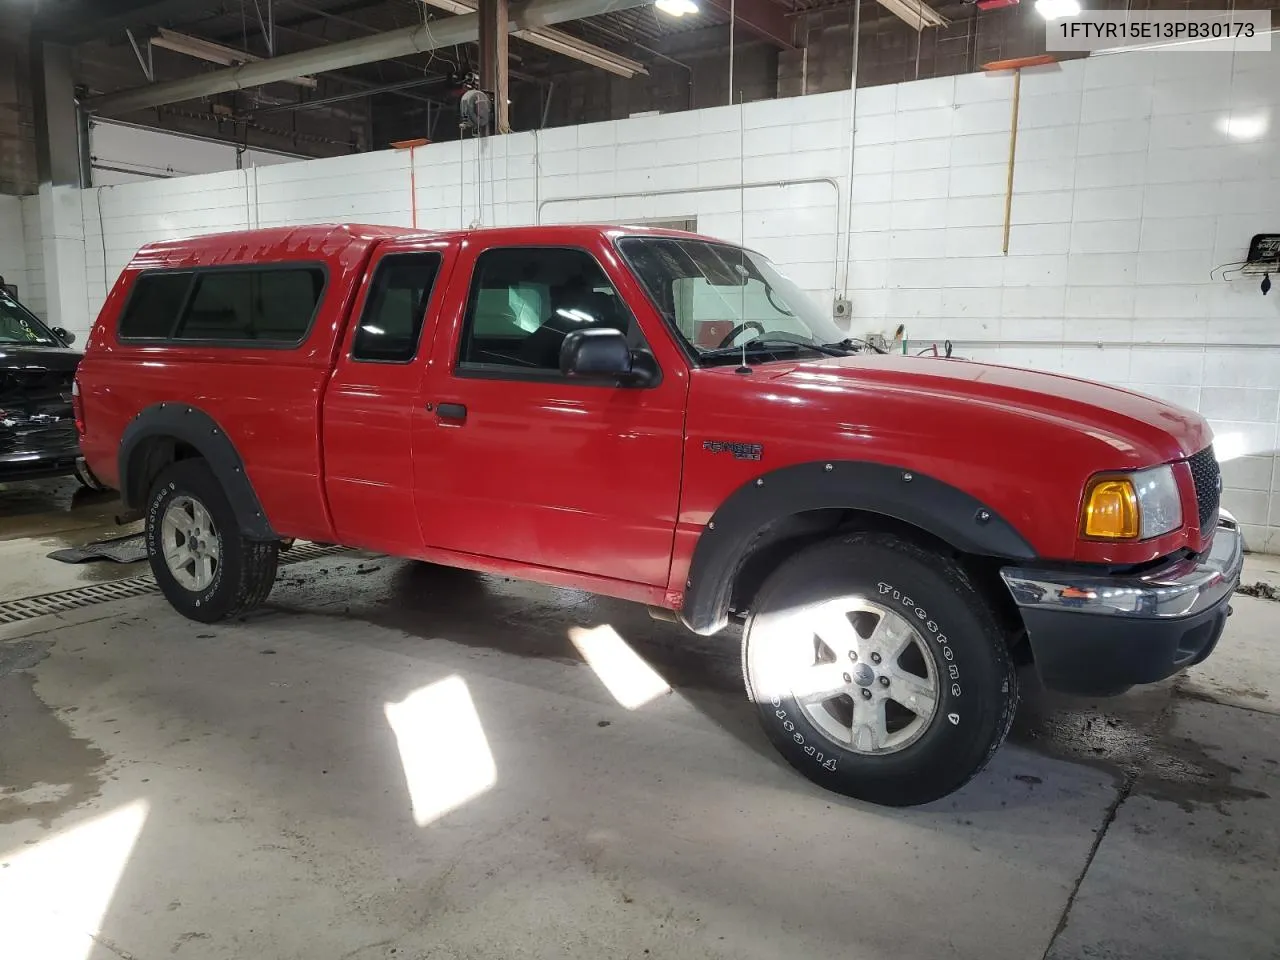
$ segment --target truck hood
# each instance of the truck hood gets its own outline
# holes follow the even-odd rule
[[[74,372],[82,358],[82,353],[74,349],[41,345],[12,344],[0,342],[0,370],[24,370],[69,373]]]
[[[970,404],[980,403],[1018,415],[1080,430],[1115,449],[1120,465],[1144,466],[1183,459],[1207,447],[1213,439],[1209,426],[1198,414],[1142,394],[1072,377],[957,359],[887,355],[860,355],[777,367],[770,371],[780,381],[860,392],[869,389],[880,392],[904,391],[918,398],[923,395]]]

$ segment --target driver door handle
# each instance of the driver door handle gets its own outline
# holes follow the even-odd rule
[[[436,412],[438,419],[462,421],[466,419],[467,413],[467,408],[465,405],[456,403],[441,403],[436,406]]]

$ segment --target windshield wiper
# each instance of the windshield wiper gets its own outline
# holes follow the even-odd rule
[[[753,338],[740,344],[708,350],[699,354],[699,360],[758,355],[778,352],[782,350],[809,350],[830,356],[845,356],[850,351],[838,345],[827,345],[781,337],[772,337],[767,336]]]

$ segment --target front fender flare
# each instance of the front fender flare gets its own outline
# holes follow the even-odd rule
[[[828,461],[792,465],[761,475],[737,490],[718,508],[699,539],[693,555],[680,618],[688,628],[704,636],[725,627],[734,580],[747,558],[776,522],[803,512],[825,509],[860,510],[893,518],[921,529],[964,553],[1023,561],[1033,559],[1036,553],[1015,527],[987,505],[951,485],[909,469],[862,461]]]
[[[146,441],[157,438],[171,438],[190,446],[206,461],[225,492],[245,537],[256,540],[272,540],[280,538],[272,529],[248,477],[241,457],[227,434],[210,415],[196,407],[181,403],[158,403],[141,410],[124,430],[119,447],[119,488],[126,507],[142,509],[149,490],[141,488],[137,474],[144,466],[141,454]]]

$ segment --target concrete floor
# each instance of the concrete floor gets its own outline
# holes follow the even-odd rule
[[[0,626],[0,957],[26,960],[196,958],[779,958],[1228,958],[1276,957],[1280,933],[1280,667],[1270,647],[1280,605],[1242,596],[1216,656],[1178,680],[1098,703],[1027,692],[1013,737],[985,773],[959,794],[926,808],[888,811],[822,793],[775,758],[740,690],[735,637],[698,639],[623,603],[353,552],[285,567],[268,607],[240,623],[207,628],[176,616],[156,593]],[[110,501],[71,504],[65,489],[17,495],[0,489],[0,601],[138,571],[109,564],[69,568],[41,558],[51,549],[113,533]],[[1248,578],[1280,581],[1280,560],[1251,558]]]
[[[72,565],[45,560],[48,552],[141,530],[141,523],[122,526],[115,524],[115,517],[124,510],[114,493],[95,493],[81,487],[74,477],[41,482],[0,484],[0,601],[43,594],[116,578],[136,576],[149,571],[146,563],[122,565],[109,562]]]

